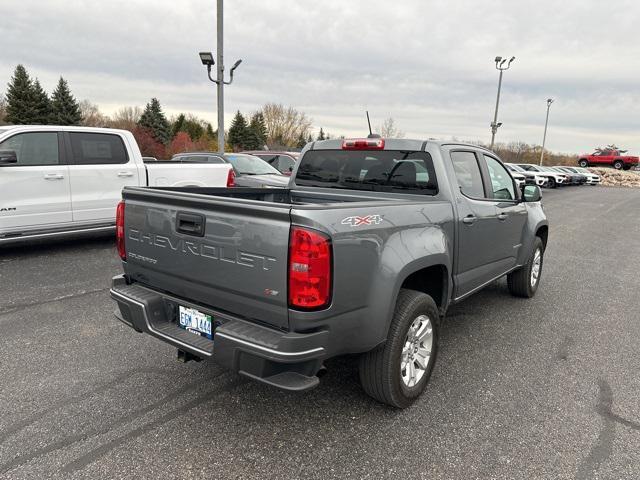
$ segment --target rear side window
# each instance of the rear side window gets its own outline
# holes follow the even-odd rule
[[[452,151],[451,157],[458,184],[462,193],[467,196],[473,198],[485,198],[485,193],[480,168],[475,153],[468,151]]]
[[[278,158],[276,168],[277,168],[282,172],[292,171],[295,164],[295,160],[292,158],[286,155],[280,155]]]
[[[57,165],[60,163],[58,145],[58,136],[56,132],[33,132],[29,133],[23,133],[15,135],[0,143],[0,151],[14,152],[18,162],[7,165],[20,166],[34,166]]]
[[[431,156],[427,152],[417,151],[369,150],[310,150],[302,157],[295,181],[297,185],[363,190],[434,195],[439,191]]]
[[[124,164],[128,162],[128,158],[124,144],[120,136],[111,134],[69,132],[74,162],[76,164],[84,165],[105,164]]]

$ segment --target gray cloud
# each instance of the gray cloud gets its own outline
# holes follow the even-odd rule
[[[318,2],[287,0],[254,1],[238,0],[225,4],[225,58],[228,65],[238,58],[245,60],[226,96],[227,121],[236,109],[249,113],[270,100],[292,105],[310,114],[316,126],[335,134],[356,135],[364,133],[363,109],[370,109],[376,125],[389,115],[408,136],[488,140],[498,77],[491,60],[497,55],[517,55],[513,68],[505,74],[498,139],[504,141],[522,140],[533,143],[541,142],[546,97],[554,97],[547,145],[553,150],[575,152],[614,141],[638,152],[640,145],[637,134],[640,124],[634,109],[640,102],[640,65],[634,23],[640,13],[640,5],[633,1],[499,1],[445,0],[388,2],[359,0]],[[197,57],[197,51],[215,49],[215,2],[211,0],[172,1],[70,1],[4,0],[1,33],[0,78],[8,80],[16,63],[22,63],[51,90],[60,74],[69,80],[76,97],[91,99],[108,112],[125,105],[142,105],[156,95],[169,114],[189,110],[215,122],[215,91]]]

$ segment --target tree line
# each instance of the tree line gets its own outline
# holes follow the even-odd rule
[[[167,119],[158,98],[153,98],[143,107],[122,107],[110,116],[103,114],[98,106],[87,100],[77,101],[64,78],[60,78],[54,91],[49,96],[36,77],[32,79],[23,65],[17,65],[7,88],[6,95],[0,95],[0,124],[34,124],[77,125],[123,129],[131,131],[136,139],[143,155],[164,159],[178,153],[192,151],[217,151],[217,133],[210,123],[189,113],[183,113]],[[258,150],[267,148],[274,150],[300,149],[307,143],[314,140],[312,133],[313,121],[303,112],[276,103],[267,103],[253,113],[246,115],[237,110],[226,136],[225,151]],[[506,163],[538,163],[542,147],[521,142],[497,143],[493,149]],[[545,150],[544,165],[575,165],[577,156],[558,154]],[[384,137],[402,138],[405,134],[397,128],[393,118],[389,117],[376,130]],[[315,140],[324,140],[332,137],[321,126]],[[471,142],[485,146],[480,142]]]
[[[70,89],[68,82],[61,77],[54,92],[49,97],[37,78],[31,78],[24,65],[17,65],[8,84],[6,95],[0,95],[0,124],[61,125],[76,125],[124,129],[132,132],[144,156],[151,156],[160,159],[168,158],[177,153],[201,150],[217,151],[217,132],[210,123],[188,112],[167,118],[158,99],[153,97],[144,107],[122,107],[110,116],[103,114],[98,106],[87,100],[77,101]],[[226,135],[225,151],[269,149],[290,149],[301,148],[311,139],[312,121],[306,114],[293,108],[273,103],[267,103],[259,110],[245,117],[238,110]],[[320,137],[327,137],[321,129]]]

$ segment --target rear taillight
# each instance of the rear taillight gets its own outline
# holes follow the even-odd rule
[[[236,178],[235,172],[233,168],[230,168],[228,172],[227,181],[227,187],[234,187],[235,185],[235,176]]]
[[[116,244],[119,256],[122,260],[126,260],[125,240],[124,225],[125,220],[124,216],[125,212],[125,203],[121,201],[118,203],[116,211]]]
[[[317,309],[327,306],[331,299],[331,286],[332,252],[330,240],[328,236],[319,232],[299,227],[292,227],[290,235],[289,248],[289,287],[288,292],[289,306],[293,308],[306,309]]]
[[[345,139],[342,144],[342,150],[374,150],[378,149],[380,150],[384,149],[385,142],[384,139],[377,138],[379,139]]]

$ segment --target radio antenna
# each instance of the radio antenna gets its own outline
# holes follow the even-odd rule
[[[367,122],[368,122],[369,133],[370,137],[372,134],[372,130],[369,115],[368,111],[366,111]]]

